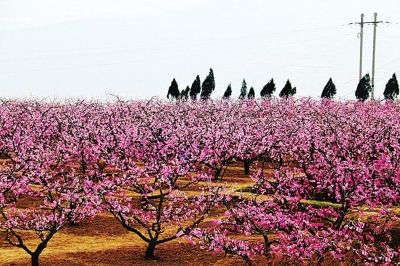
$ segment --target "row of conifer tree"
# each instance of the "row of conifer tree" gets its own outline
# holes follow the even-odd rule
[[[187,86],[184,90],[180,91],[177,83],[174,77],[168,90],[167,98],[175,100],[189,100],[187,99],[195,100],[199,97],[204,100],[209,99],[212,93],[215,89],[215,81],[213,69],[210,69],[209,73],[202,84],[199,75],[197,75],[191,87]],[[359,82],[355,92],[356,98],[363,101],[367,100],[370,96],[372,91],[372,87],[369,74],[366,74]],[[386,100],[394,100],[399,94],[399,85],[395,74],[394,73],[387,83],[383,94]],[[331,77],[323,89],[321,96],[323,98],[333,98],[336,94],[336,87]],[[239,99],[255,99],[255,91],[253,87],[248,90],[246,81],[244,78],[240,92]],[[262,89],[259,94],[263,98],[271,97],[276,90],[276,86],[272,78]],[[285,98],[296,95],[296,87],[292,87],[290,80],[288,79],[285,85],[280,92],[278,97]],[[230,83],[224,93],[223,98],[228,99],[232,96],[232,88]]]

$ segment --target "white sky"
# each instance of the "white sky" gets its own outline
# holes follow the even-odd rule
[[[197,74],[204,80],[211,66],[214,70],[217,86],[214,96],[220,96],[231,81],[233,88],[233,97],[238,97],[243,77],[258,92],[272,76],[277,84],[277,95],[288,77],[297,88],[298,96],[318,97],[328,79],[332,76],[340,98],[353,99],[358,76],[359,48],[358,27],[346,25],[358,20],[362,12],[370,22],[373,18],[373,12],[378,12],[378,20],[392,21],[392,25],[378,25],[377,34],[376,77],[376,95],[381,96],[386,82],[395,71],[400,77],[400,0],[281,0],[277,1],[261,0],[47,0],[0,0],[0,97],[16,97],[61,98],[80,97],[109,100],[111,93],[127,98],[149,98],[153,96],[165,97],[171,79],[176,78],[181,89],[191,84]],[[364,73],[371,72],[372,46],[372,26],[365,26]]]

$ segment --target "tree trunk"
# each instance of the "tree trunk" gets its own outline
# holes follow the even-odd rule
[[[264,175],[264,167],[265,159],[262,160],[261,174]]]
[[[155,249],[157,244],[156,241],[150,241],[148,244],[145,254],[145,259],[149,260],[153,260],[156,259],[155,254],[154,256]]]
[[[34,266],[39,266],[39,258],[40,252],[39,254],[33,253],[31,256],[31,265]]]
[[[250,164],[251,164],[250,160],[245,160],[243,161],[244,163],[244,171],[245,175],[249,175],[250,173]]]
[[[265,234],[263,234],[264,244],[264,255],[268,260],[271,259],[271,255],[270,251],[271,243],[269,240],[267,235]]]
[[[245,262],[248,266],[252,266],[253,265],[251,259],[247,256],[246,255],[242,257]]]
[[[53,236],[57,231],[57,229],[56,224],[53,224],[52,228],[51,228],[49,233],[45,239],[40,243],[39,244],[34,252],[28,254],[31,254],[31,265],[34,266],[39,266],[39,257],[43,250],[46,248],[47,244]]]
[[[217,179],[218,180],[221,174],[223,167],[219,168],[218,168],[214,171],[214,175],[215,179]]]

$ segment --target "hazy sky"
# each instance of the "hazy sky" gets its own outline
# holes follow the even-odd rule
[[[273,76],[279,92],[288,78],[297,89],[299,96],[319,96],[324,85],[331,75],[337,87],[338,97],[353,99],[358,77],[359,49],[358,26],[348,26],[350,22],[358,21],[362,12],[370,22],[373,18],[373,12],[378,12],[378,19],[393,22],[386,25],[379,25],[377,31],[376,80],[376,95],[381,96],[386,82],[394,72],[400,74],[400,0],[246,0],[61,0],[0,0],[0,97],[36,97],[46,99],[80,97],[110,100],[113,94],[128,98],[149,98],[153,96],[165,97],[172,78],[176,78],[181,89],[191,84],[198,73],[204,79],[211,66],[214,70],[217,85],[213,96],[221,96],[228,84],[232,83],[234,97],[238,97],[242,80],[246,78],[248,86],[254,86],[257,96],[265,83]],[[373,26],[365,26],[364,73],[371,72]]]

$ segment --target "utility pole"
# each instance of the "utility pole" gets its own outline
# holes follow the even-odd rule
[[[371,84],[372,90],[371,97],[373,100],[374,96],[375,68],[375,64],[376,44],[376,29],[378,24],[381,23],[391,23],[387,21],[377,21],[377,14],[375,11],[374,16],[374,21],[370,22],[364,22],[364,14],[361,14],[361,22],[359,22],[349,23],[349,25],[359,24],[360,26],[360,55],[359,76],[359,80],[361,80],[362,76],[362,66],[363,46],[363,32],[364,24],[373,24],[374,26],[373,43],[373,47],[372,68],[372,75]]]
[[[363,52],[363,40],[364,18],[364,14],[361,14],[361,21],[359,22],[349,23],[349,25],[359,24],[360,26],[360,31],[359,35],[360,41],[360,49],[359,70],[359,79],[357,80],[361,80],[362,76],[362,70]]]
[[[361,80],[362,76],[362,64],[363,48],[363,35],[364,19],[364,14],[361,14],[360,31],[360,54],[359,71],[359,81]]]
[[[375,11],[374,16],[374,25],[373,42],[373,49],[372,66],[372,76],[371,83],[372,89],[371,98],[374,99],[374,95],[375,75],[375,60],[376,42],[376,36],[377,20],[377,14]]]

